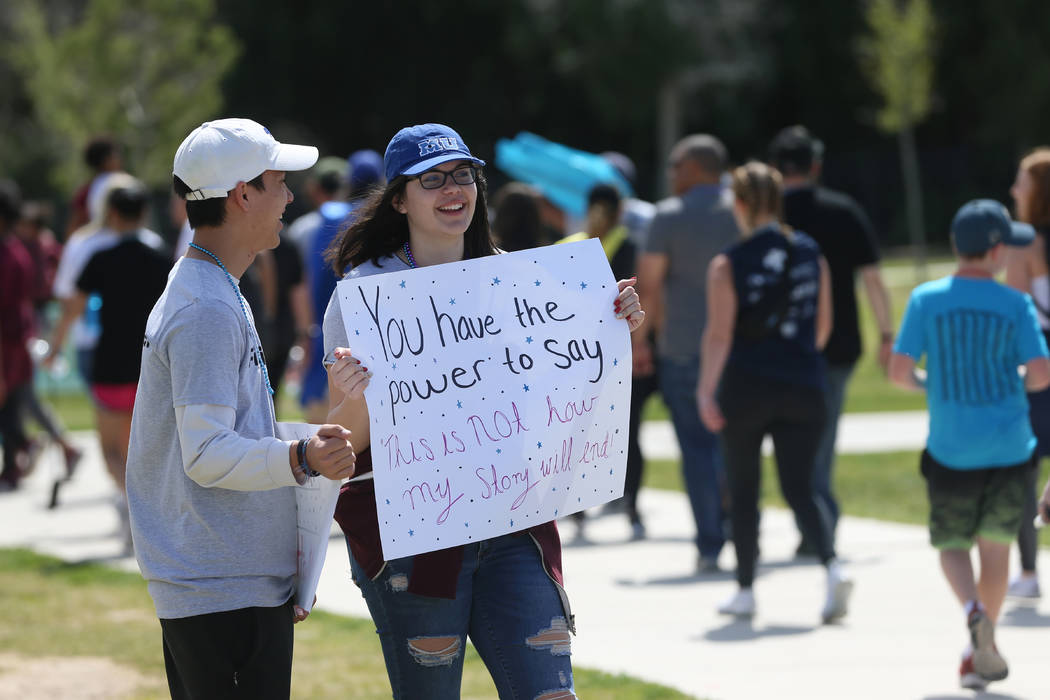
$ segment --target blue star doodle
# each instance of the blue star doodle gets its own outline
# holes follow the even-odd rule
[[[355,335],[359,336],[360,335],[360,331],[356,329],[355,330]]]
[[[402,289],[406,288],[406,282],[403,280],[402,280],[399,285]]]
[[[614,359],[613,363],[614,367],[618,365],[618,359],[614,358]]]
[[[542,442],[537,442],[537,448],[542,448]]]
[[[610,405],[610,411],[614,411],[615,407],[615,405]]]
[[[530,391],[529,390],[529,386],[526,384],[523,385],[523,390],[526,392]]]
[[[396,363],[392,363],[391,368],[395,370],[397,369],[397,365]]]
[[[501,284],[501,280],[497,277],[494,277],[493,279],[493,283],[494,285],[498,285]]]
[[[409,537],[414,536],[414,530],[409,529],[408,534],[411,536]]]
[[[454,298],[450,298],[449,304],[451,305],[455,305],[455,303],[456,303]]]
[[[502,452],[501,448],[497,448],[496,452],[497,454],[501,454]]]
[[[512,528],[514,524],[514,521],[512,520],[510,520],[509,524]]]
[[[531,344],[533,342],[533,338],[531,336],[527,336],[525,341],[527,344]]]
[[[580,284],[581,290],[584,289],[586,289],[587,285],[586,282],[581,282]]]
[[[535,286],[541,286],[541,284],[540,280],[536,280],[534,283]]]
[[[390,501],[389,499],[385,499],[387,505],[390,505]]]
[[[462,407],[462,403],[461,401],[457,401],[457,408],[461,409]]]

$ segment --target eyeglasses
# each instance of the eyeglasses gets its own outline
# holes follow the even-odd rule
[[[423,173],[417,177],[422,188],[427,189],[437,189],[443,187],[450,175],[455,183],[459,185],[469,185],[476,181],[478,172],[476,167],[471,166],[463,166],[448,172],[434,169]]]

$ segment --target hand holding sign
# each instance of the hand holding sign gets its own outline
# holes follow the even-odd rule
[[[617,318],[626,319],[628,323],[628,329],[632,333],[640,327],[644,321],[645,313],[641,308],[639,297],[633,285],[637,278],[617,281],[617,286],[620,292],[614,303],[614,309]]]
[[[338,347],[334,349],[335,363],[327,363],[329,375],[338,389],[347,397],[355,400],[361,398],[373,374],[360,361],[352,355],[350,349]]]

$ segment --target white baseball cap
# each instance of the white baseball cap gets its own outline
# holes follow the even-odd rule
[[[312,146],[292,145],[278,143],[265,127],[252,120],[240,118],[228,118],[203,123],[186,137],[175,154],[173,173],[191,189],[185,199],[194,201],[224,197],[241,181],[247,182],[257,177],[267,170],[296,171],[311,168],[318,159],[318,149]]]

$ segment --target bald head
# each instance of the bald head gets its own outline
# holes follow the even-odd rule
[[[717,138],[708,134],[694,134],[684,138],[675,145],[670,154],[671,186],[675,194],[679,195],[697,185],[718,183],[726,167],[727,153],[724,144]]]

